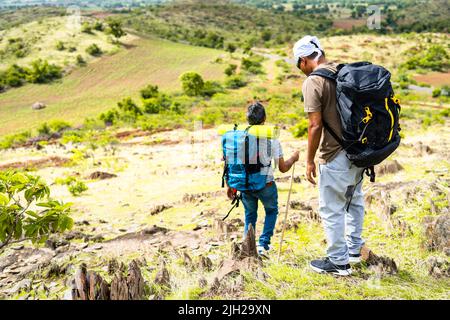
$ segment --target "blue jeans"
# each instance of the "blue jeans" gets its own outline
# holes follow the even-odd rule
[[[362,190],[362,183],[361,178],[364,170],[353,165],[347,157],[345,151],[341,151],[333,160],[323,165],[319,165],[320,176],[319,177],[319,212],[322,219],[326,234],[328,247],[327,254],[332,262],[339,265],[347,264],[349,260],[349,254],[359,254],[364,242],[361,235],[363,229],[364,211],[364,196]],[[350,205],[347,211],[348,201],[351,199]],[[354,191],[352,199],[351,197],[352,189]]]
[[[258,201],[259,199],[261,201],[264,207],[266,215],[265,218],[263,231],[259,239],[259,245],[264,246],[267,250],[276,224],[278,212],[278,195],[276,183],[272,182],[270,186],[267,186],[263,189],[259,191],[246,192],[242,192],[242,200],[245,210],[245,217],[244,238],[247,233],[250,224],[255,228],[257,219]]]

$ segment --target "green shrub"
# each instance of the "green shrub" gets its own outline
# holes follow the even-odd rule
[[[78,66],[82,66],[86,65],[86,61],[85,60],[81,55],[77,55],[76,59],[76,63]]]
[[[435,71],[443,71],[447,70],[450,66],[450,57],[445,47],[441,45],[433,45],[424,52],[424,50],[419,50],[410,58],[403,64],[407,69],[411,70],[419,68],[429,69]]]
[[[306,119],[300,119],[300,121],[290,129],[290,130],[294,137],[299,138],[301,138],[307,136],[309,124],[309,121]]]
[[[263,72],[263,68],[261,63],[263,59],[264,58],[257,56],[253,56],[255,57],[243,58],[242,57],[241,66],[242,64],[242,69],[247,71],[253,74],[262,74]]]
[[[189,96],[199,96],[202,94],[204,87],[205,84],[203,78],[198,73],[192,72],[185,72],[180,78],[180,79],[182,83],[182,87],[185,94]]]
[[[50,121],[48,125],[50,129],[54,132],[61,132],[71,128],[71,124],[65,121],[56,119],[57,120],[54,120]]]
[[[31,132],[29,131],[26,131],[19,133],[5,136],[4,138],[0,140],[0,149],[6,149],[18,146],[28,141],[28,140],[31,136]]]
[[[94,56],[99,56],[103,53],[99,46],[95,43],[86,48],[86,52],[91,55]]]
[[[206,107],[201,113],[199,119],[200,120],[206,125],[214,125],[225,122],[224,121],[226,116],[226,111],[223,109],[215,107]]]
[[[154,85],[148,85],[140,91],[141,97],[144,99],[148,99],[157,97],[159,95],[159,91],[158,86]]]
[[[68,187],[69,192],[74,196],[78,196],[88,190],[88,188],[86,184],[84,182],[80,181],[74,181],[73,183],[72,181]]]
[[[77,143],[81,143],[85,141],[85,134],[83,131],[79,130],[67,130],[66,132],[65,130],[62,136],[61,141],[64,144],[71,143],[75,144]]]
[[[113,110],[109,110],[106,112],[101,114],[99,117],[100,120],[103,121],[106,126],[111,126],[117,123],[117,122],[120,117],[119,113],[117,109],[111,109]]]
[[[85,22],[82,24],[81,31],[84,33],[92,34],[92,26],[89,22]]]
[[[233,64],[229,64],[227,68],[224,71],[227,76],[230,76],[236,73],[237,67],[237,65]]]
[[[206,81],[204,84],[204,86],[202,92],[202,96],[212,97],[215,94],[224,92],[224,90],[220,83],[216,81]]]
[[[429,115],[422,119],[422,127],[423,129],[427,129],[428,127],[433,126],[437,124],[445,124],[445,120],[444,120],[442,115],[440,114],[436,114],[432,115]]]
[[[441,116],[444,117],[450,117],[450,108],[445,108],[447,109],[442,110],[440,113]]]
[[[435,88],[432,92],[432,97],[435,98],[439,97],[441,94],[441,89],[439,88]]]
[[[47,123],[45,122],[39,126],[37,130],[39,135],[42,136],[47,136],[51,134],[51,130]]]
[[[143,109],[145,113],[152,114],[156,114],[161,112],[170,110],[172,103],[171,99],[166,95],[165,94],[161,94],[156,97],[151,98],[147,99],[143,99]]]
[[[93,25],[92,28],[97,31],[102,31],[100,32],[104,31],[105,28],[103,23],[102,22],[97,20]]]
[[[22,86],[25,82],[25,79],[27,75],[27,71],[23,68],[15,64],[13,65],[7,69],[3,75],[3,83],[11,87],[18,87]]]
[[[143,114],[143,112],[142,111],[132,99],[128,97],[119,102],[118,103],[118,108],[123,114],[127,120],[131,120],[129,118],[133,119],[135,120],[138,116]]]
[[[26,78],[28,82],[35,83],[47,83],[55,79],[62,77],[62,68],[53,64],[49,64],[46,60],[39,59],[32,62],[27,74]]]
[[[56,45],[56,49],[59,51],[61,51],[65,50],[65,46],[63,42],[62,41],[58,41]]]
[[[244,87],[248,84],[247,83],[243,77],[239,75],[235,75],[228,77],[225,81],[225,86],[230,89],[237,89],[243,87]]]

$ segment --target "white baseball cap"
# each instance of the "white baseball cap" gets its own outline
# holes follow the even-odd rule
[[[318,54],[315,59],[317,61],[320,57],[322,54],[322,48],[321,46],[318,38],[314,36],[307,35],[295,43],[294,48],[293,46],[293,51],[296,63],[298,63],[299,59],[303,57],[307,57],[315,52],[319,53]]]

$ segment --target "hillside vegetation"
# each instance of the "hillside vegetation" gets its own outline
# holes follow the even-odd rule
[[[324,17],[298,17],[289,13],[280,13],[249,7],[231,4],[226,2],[194,1],[190,2],[178,2],[161,6],[147,7],[143,9],[135,9],[129,14],[119,15],[126,26],[147,34],[154,34],[173,41],[184,41],[196,45],[217,48],[223,48],[233,51],[234,47],[247,48],[264,45],[275,45],[289,42],[303,34],[324,31],[331,26],[332,22]]]
[[[402,144],[391,157],[377,167],[377,183],[364,182],[366,213],[363,236],[371,250],[363,263],[355,265],[353,277],[343,278],[314,273],[308,268],[309,261],[325,254],[326,240],[318,210],[318,189],[304,179],[308,124],[303,105],[301,86],[305,78],[292,63],[292,43],[307,32],[318,32],[332,22],[308,1],[300,1],[312,15],[303,20],[279,9],[264,10],[222,3],[213,5],[196,1],[183,5],[176,3],[142,9],[88,12],[84,18],[94,25],[112,17],[127,26],[127,37],[117,40],[96,29],[72,35],[64,26],[64,17],[50,17],[24,25],[2,30],[2,53],[9,65],[48,60],[47,68],[37,67],[26,72],[29,84],[0,93],[0,299],[76,299],[81,290],[74,278],[84,274],[84,266],[113,287],[120,281],[138,280],[132,298],[151,299],[449,299],[450,277],[448,226],[450,215],[450,90],[446,84],[449,66],[449,37],[447,33],[350,34],[319,37],[329,60],[338,62],[371,61],[390,69],[395,93],[402,107],[400,118]],[[284,155],[300,150],[300,160],[296,166],[281,259],[277,259],[283,218],[280,214],[273,239],[274,249],[267,260],[242,255],[243,208],[239,205],[226,221],[221,221],[231,206],[221,185],[223,167],[220,139],[215,129],[219,124],[245,123],[246,105],[257,99],[266,106],[267,124],[279,126]],[[283,174],[277,171],[275,177],[278,188],[280,213],[286,212],[291,173]],[[34,83],[32,76],[40,71],[54,71],[52,65],[69,70],[63,78]],[[261,211],[255,233],[260,234],[264,215]],[[46,105],[45,109],[33,110],[32,105],[38,101]],[[23,57],[11,53],[10,47],[26,52]],[[84,63],[78,63],[76,52],[83,55]],[[18,64],[12,71],[20,71]]]

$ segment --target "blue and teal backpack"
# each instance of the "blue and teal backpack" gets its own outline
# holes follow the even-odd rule
[[[222,179],[222,187],[224,187],[226,181],[228,186],[239,191],[253,191],[262,190],[266,185],[266,170],[261,170],[265,167],[270,167],[270,163],[267,165],[262,164],[260,156],[264,151],[270,158],[271,150],[271,140],[267,137],[260,137],[251,133],[251,126],[247,126],[245,129],[240,126],[234,125],[233,129],[223,133],[222,138],[222,144],[224,164],[224,169]],[[260,139],[267,139],[267,150],[260,150]]]

